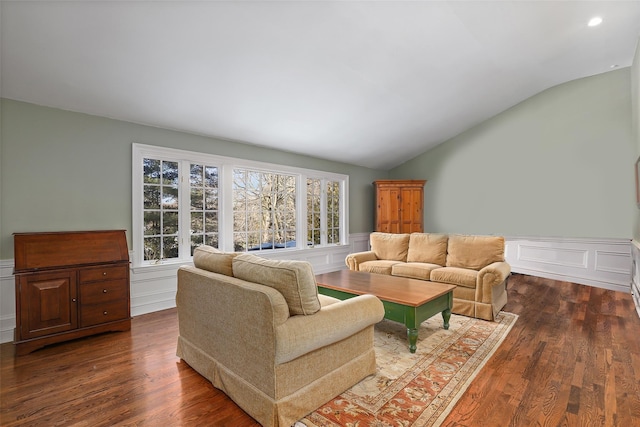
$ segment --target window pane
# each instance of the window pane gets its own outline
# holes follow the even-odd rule
[[[204,205],[203,204],[203,193],[202,189],[198,188],[192,188],[191,191],[191,209],[194,210],[202,210]]]
[[[205,237],[205,244],[213,247],[218,248],[218,236],[217,232],[212,234],[206,234]]]
[[[152,185],[144,185],[144,209],[160,209],[160,186]]]
[[[203,240],[204,235],[192,235],[191,238],[191,249],[190,254],[193,256],[195,248],[203,244],[204,238]]]
[[[161,241],[160,237],[154,237],[150,238],[144,238],[144,261],[155,260],[159,260],[161,252],[160,249]]]
[[[144,183],[148,183],[159,184],[160,182],[160,164],[161,164],[160,160],[148,159],[144,158],[143,161],[143,179]]]
[[[145,211],[144,214],[144,235],[160,235],[160,211]],[[159,243],[158,246],[159,249]]]
[[[218,208],[218,191],[217,189],[213,190],[206,189],[205,194],[205,209],[210,210],[217,210]]]
[[[162,161],[162,178],[163,184],[168,185],[178,185],[178,162],[170,162]]]
[[[206,212],[205,215],[205,232],[211,232],[218,231],[218,217],[217,212]]]
[[[163,208],[168,209],[178,209],[178,187],[168,187],[162,186],[162,200]]]
[[[234,233],[234,251],[244,251],[247,249],[246,240],[247,238],[246,233],[236,233],[238,232]]]
[[[176,234],[178,231],[178,212],[163,212],[163,234]]]
[[[203,169],[202,165],[192,164],[190,170],[190,184],[193,186],[201,186],[203,183]]]
[[[178,236],[170,236],[162,238],[163,246],[163,258],[165,259],[178,258]]]
[[[193,234],[200,233],[204,232],[204,224],[203,215],[205,215],[201,212],[191,212],[191,233]]]
[[[208,187],[213,187],[217,188],[218,186],[218,168],[216,167],[205,167],[204,176],[204,185]]]

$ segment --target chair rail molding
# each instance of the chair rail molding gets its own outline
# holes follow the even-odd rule
[[[631,247],[631,239],[577,238],[547,237],[519,237],[505,236],[505,258],[511,266],[513,272],[598,287],[627,293],[631,292],[631,271],[632,260]]]

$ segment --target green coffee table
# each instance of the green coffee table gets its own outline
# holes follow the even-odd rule
[[[410,352],[415,353],[419,324],[438,313],[442,313],[444,324],[444,329],[448,329],[453,301],[453,291],[456,286],[447,284],[400,277],[347,270],[340,270],[333,272],[316,275],[316,279],[319,293],[343,300],[364,294],[373,294],[381,300],[385,309],[384,318],[402,323],[406,326]]]

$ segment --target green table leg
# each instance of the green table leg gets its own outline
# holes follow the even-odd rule
[[[415,353],[417,348],[418,329],[416,328],[408,328],[407,330],[407,334],[409,342],[409,347],[410,353]]]
[[[443,311],[442,310],[442,315],[444,322],[444,329],[447,330],[449,329],[449,322],[451,315],[451,309],[447,309]]]

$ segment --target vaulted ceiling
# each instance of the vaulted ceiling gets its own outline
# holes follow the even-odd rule
[[[640,1],[183,1],[45,1],[1,1],[1,97],[258,145],[380,169],[390,169],[541,91],[564,82],[630,66],[640,34]],[[596,15],[604,21],[594,28],[586,25]]]

